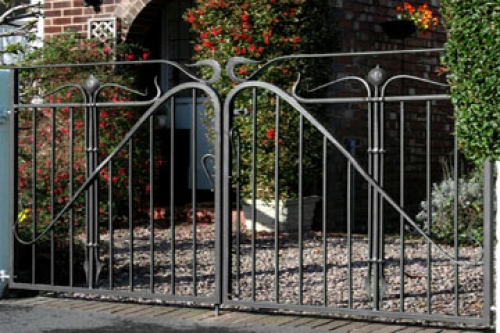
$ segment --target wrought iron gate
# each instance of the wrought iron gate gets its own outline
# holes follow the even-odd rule
[[[13,171],[11,188],[16,202],[12,208],[12,287],[194,302],[327,313],[484,324],[491,323],[492,287],[492,168],[487,161],[477,186],[484,188],[477,213],[483,223],[463,221],[462,194],[467,192],[466,163],[461,160],[450,122],[452,112],[445,84],[407,74],[389,76],[378,66],[367,71],[368,77],[346,76],[312,89],[303,89],[299,77],[291,94],[274,85],[257,79],[260,73],[277,62],[297,58],[378,57],[392,55],[440,53],[442,49],[417,51],[291,56],[270,61],[249,77],[241,80],[233,72],[248,59],[230,59],[225,72],[237,84],[222,101],[210,86],[222,75],[218,64],[210,60],[197,65],[213,67],[213,79],[204,83],[178,64],[164,61],[147,62],[176,67],[192,80],[143,102],[120,102],[119,107],[147,107],[126,135],[101,155],[103,131],[99,131],[101,112],[118,104],[99,100],[108,89],[134,91],[88,79],[84,85],[68,85],[43,94],[36,103],[15,91],[12,118]],[[178,199],[178,139],[175,129],[179,96],[191,98],[191,133],[188,140],[190,198],[186,217],[180,217]],[[203,166],[212,185],[213,223],[201,222],[204,212],[197,185],[196,165]],[[335,113],[349,110],[365,133],[353,137],[336,135]],[[201,114],[209,113],[209,135],[213,143],[213,154],[199,156],[197,133]],[[452,213],[445,222],[433,200],[447,188]],[[50,96],[76,88],[83,98],[73,103],[50,102]],[[85,142],[85,168],[75,168],[81,142]],[[67,132],[68,141],[60,140],[55,130],[36,135],[41,126]],[[157,141],[160,131],[165,136],[168,153],[159,154]],[[20,72],[34,68],[12,69],[13,87],[18,87]],[[278,203],[291,192],[297,193],[296,204]],[[165,188],[159,188],[159,170],[168,174]],[[345,86],[350,93],[357,84],[358,97],[342,93]],[[67,157],[66,171],[61,169],[60,153]],[[449,175],[441,173],[443,163],[451,169]],[[475,236],[469,237],[464,224],[470,225]],[[316,219],[309,224],[306,217],[315,211]],[[64,126],[56,122],[57,116],[68,119]],[[307,205],[311,197],[318,207],[310,209]],[[74,129],[79,121],[86,131]],[[165,122],[169,124],[163,132],[158,127]],[[204,109],[198,107],[200,98],[204,100]],[[157,197],[168,198],[161,205]],[[442,235],[451,229],[454,235]],[[284,221],[286,214],[293,222]],[[48,145],[39,145],[46,138]],[[365,147],[368,154],[359,153]]]

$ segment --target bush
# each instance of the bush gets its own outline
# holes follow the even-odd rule
[[[478,163],[489,157],[500,159],[500,63],[497,58],[500,53],[500,8],[498,1],[478,0],[465,1],[449,0],[442,0],[441,5],[444,24],[447,30],[448,40],[445,46],[446,54],[442,60],[448,71],[448,79],[451,86],[451,97],[456,110],[456,130],[459,141],[466,155]]]
[[[35,103],[36,100],[62,106],[53,108],[21,109],[19,113],[19,134],[18,138],[19,170],[18,189],[24,218],[19,225],[25,240],[31,239],[33,217],[36,213],[37,229],[38,233],[46,228],[52,221],[52,210],[55,215],[71,200],[70,185],[73,184],[73,193],[86,181],[85,112],[83,107],[68,108],[64,103],[82,103],[84,98],[78,89],[71,86],[59,89],[68,84],[83,84],[92,73],[102,83],[114,83],[134,89],[140,66],[127,66],[99,65],[101,66],[20,69],[21,95],[22,103]],[[48,38],[42,47],[25,54],[24,65],[79,64],[119,59],[132,60],[150,56],[145,49],[132,45],[123,44],[115,46],[97,40],[83,39],[76,32],[69,32]],[[113,87],[106,87],[100,94],[100,98],[115,102],[117,106],[99,109],[99,160],[105,158],[124,137],[141,113],[126,107],[120,107],[120,103],[129,101],[135,97],[131,92]],[[127,151],[121,151],[114,161],[113,169],[114,198],[117,202],[115,212],[120,215],[120,199],[127,199],[128,192]],[[85,199],[82,194],[73,205],[75,215],[74,226],[77,232],[83,231],[85,215],[84,209]],[[137,148],[134,152],[134,169],[143,174],[149,170],[148,153]],[[54,225],[60,244],[64,244],[68,236],[69,213]],[[108,182],[108,171],[106,167],[100,174],[102,198],[108,198],[104,195]],[[135,203],[140,207],[141,198],[147,190],[147,184],[143,182],[140,189],[133,191]],[[106,213],[109,202],[101,199],[99,210]],[[35,188],[37,212],[33,212],[31,208],[33,203],[33,188]],[[69,146],[70,132],[73,131],[74,147]],[[73,152],[73,162],[68,158]],[[54,164],[51,154],[54,149]],[[51,180],[51,169],[55,171]],[[36,165],[32,157],[36,155]],[[34,120],[37,124],[33,130]],[[51,195],[55,198],[52,204]],[[55,142],[51,144],[53,135]],[[41,241],[49,239],[45,236]],[[33,147],[35,139],[37,144]]]
[[[198,0],[196,7],[188,9],[184,16],[185,20],[191,24],[191,29],[196,35],[194,60],[213,59],[218,61],[224,69],[230,57],[244,57],[254,60],[272,59],[284,55],[296,53],[318,53],[336,48],[330,37],[333,35],[328,31],[328,11],[327,2],[322,0],[292,0],[288,1],[266,0],[249,1],[245,0],[216,0],[210,1]],[[258,111],[256,122],[257,170],[255,174],[257,186],[256,193],[252,193],[251,179],[253,122],[252,116],[237,116],[234,120],[234,126],[240,134],[241,170],[240,182],[244,199],[255,195],[258,199],[275,200],[275,144],[280,144],[280,162],[279,197],[283,199],[297,197],[298,189],[298,141],[299,113],[290,107],[282,105],[279,111],[280,115],[279,139],[275,140],[275,133],[279,130],[274,126],[276,103],[275,95],[259,90],[257,95]],[[289,92],[299,72],[305,73],[312,83],[322,82],[327,72],[322,67],[308,59],[286,60],[269,67],[258,79],[269,82]],[[309,180],[320,175],[319,162],[320,140],[314,140],[314,128],[305,124],[306,141],[304,161],[305,179]],[[235,109],[252,110],[252,98],[250,93],[243,93],[235,100]],[[214,84],[223,97],[236,85],[226,75]],[[243,64],[234,71],[243,78],[249,75],[259,67],[255,64]],[[213,110],[208,106],[207,126],[210,133],[213,119]],[[206,78],[211,77],[211,72],[202,70],[201,75]],[[307,185],[314,182],[304,181]]]
[[[483,236],[483,188],[482,173],[477,169],[468,175],[458,179],[458,238],[457,240],[459,244],[466,244],[474,242],[482,242]],[[448,172],[445,179],[438,183],[433,184],[431,199],[431,235],[441,241],[450,244],[454,244],[454,235],[455,199],[456,185],[453,178]],[[427,201],[421,201],[421,210],[415,219],[425,227],[427,225],[428,205]]]

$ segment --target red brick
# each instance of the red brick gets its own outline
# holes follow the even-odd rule
[[[45,19],[47,22],[47,18],[54,17],[61,17],[62,13],[60,10],[45,10],[44,15],[46,19]]]
[[[56,25],[66,25],[71,24],[71,19],[66,17],[60,17],[58,18],[54,18],[53,20],[53,24]]]
[[[66,16],[74,16],[83,15],[83,11],[82,8],[74,8],[72,9],[67,9],[63,11],[63,15]]]
[[[53,34],[60,33],[62,32],[62,28],[59,26],[46,26],[45,29],[45,34]]]

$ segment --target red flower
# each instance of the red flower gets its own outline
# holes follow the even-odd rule
[[[111,53],[111,49],[109,45],[107,45],[103,48],[105,49],[103,50],[105,54],[107,54]]]
[[[132,54],[126,54],[125,56],[127,60],[131,61],[135,59],[135,56]]]
[[[208,32],[204,32],[200,34],[200,38],[204,39],[208,39],[210,36]]]
[[[144,52],[142,58],[143,56],[143,60],[147,60],[150,56],[150,53],[148,52]]]
[[[192,23],[194,23],[196,20],[192,12],[190,12],[192,11],[188,12],[187,22]]]
[[[247,75],[248,71],[246,70],[248,69],[242,68],[239,70],[239,74],[242,75]]]
[[[245,22],[249,21],[249,16],[248,14],[244,14],[241,16],[241,20]]]
[[[275,129],[272,128],[267,130],[266,137],[270,140],[274,140],[275,138]]]
[[[213,36],[217,36],[222,32],[222,28],[220,27],[215,27],[211,29],[211,33]]]

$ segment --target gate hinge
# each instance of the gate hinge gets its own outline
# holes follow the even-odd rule
[[[0,282],[5,282],[5,280],[9,280],[10,278],[10,276],[8,275],[6,275],[6,271],[4,270],[0,270]]]

